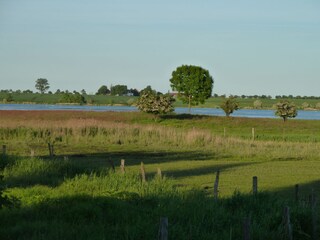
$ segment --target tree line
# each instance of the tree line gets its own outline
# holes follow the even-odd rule
[[[209,71],[199,66],[189,65],[183,65],[176,68],[172,73],[170,80],[170,85],[176,96],[178,98],[184,103],[188,104],[189,112],[191,111],[191,107],[199,104],[203,104],[206,100],[212,96],[212,92],[214,80]],[[103,85],[97,90],[96,95],[129,96],[135,96],[139,97],[136,103],[139,110],[157,115],[171,113],[174,109],[173,104],[175,99],[173,94],[163,94],[153,89],[149,86],[139,92],[137,89],[130,89],[125,85],[115,85],[110,87],[110,89],[105,85]],[[220,106],[228,117],[235,111],[239,109],[238,97],[244,98],[269,99],[273,97],[265,95],[257,96],[259,95],[248,96],[244,95],[238,96],[229,96],[221,95],[224,99]],[[287,100],[282,100],[275,105],[276,109],[275,115],[282,117],[285,122],[289,118],[297,117],[297,111],[295,105]],[[85,96],[87,94],[84,89],[79,92],[75,91],[71,92],[67,91],[61,91],[58,89],[54,94],[57,94],[62,95],[59,102],[68,103],[78,103],[83,104],[87,103]],[[45,78],[40,78],[36,80],[35,88],[42,94],[48,92],[48,94],[53,94],[52,92],[48,91],[50,88],[49,81]],[[0,90],[9,94],[5,101],[12,100],[11,90]],[[284,96],[276,96],[277,99],[293,99],[293,95]],[[16,93],[34,93],[30,90],[22,91],[17,89]],[[261,101],[258,100],[254,102],[255,107],[261,106]],[[219,96],[214,93],[215,98]]]

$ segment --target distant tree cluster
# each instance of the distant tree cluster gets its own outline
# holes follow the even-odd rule
[[[73,93],[63,93],[62,97],[60,98],[60,102],[63,103],[70,103],[85,104],[87,102],[84,96],[82,95],[78,92],[74,91]]]
[[[139,96],[140,94],[138,90],[136,89],[128,89],[127,85],[119,85],[111,86],[110,91],[109,89],[106,85],[102,85],[98,90],[96,93],[96,95],[104,95],[121,96]]]
[[[312,99],[310,100],[315,99],[320,99],[320,96],[301,96],[299,95],[295,96],[291,95],[276,95],[275,98],[278,99]]]

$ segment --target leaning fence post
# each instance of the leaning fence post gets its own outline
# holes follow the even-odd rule
[[[120,164],[121,173],[125,173],[125,160],[123,159],[121,159],[121,166]]]
[[[168,238],[168,218],[166,217],[161,217],[160,219],[160,223],[158,236],[158,240],[167,240]]]
[[[252,191],[255,196],[258,192],[258,177],[256,176],[254,176],[253,179]]]
[[[141,167],[140,168],[141,172],[141,176],[142,182],[146,182],[145,170],[143,162],[141,162]]]
[[[292,229],[292,227],[290,221],[290,211],[288,206],[287,205],[284,209],[284,217],[285,231],[287,236],[289,240],[293,240]]]
[[[218,198],[218,191],[219,193],[218,189],[219,181],[220,170],[218,170],[216,174],[216,177],[214,185],[214,199],[217,200]]]
[[[6,145],[2,145],[2,155],[5,156],[6,154],[6,148],[7,150]]]

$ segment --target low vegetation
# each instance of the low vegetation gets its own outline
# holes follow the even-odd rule
[[[126,113],[72,112],[34,112],[0,111],[0,145],[6,145],[5,154],[1,156],[0,173],[3,177],[0,199],[6,198],[10,204],[4,205],[0,212],[0,239],[157,239],[160,217],[167,217],[169,222],[169,239],[243,239],[243,225],[245,218],[250,224],[251,239],[289,239],[283,213],[285,207],[289,207],[293,238],[298,239],[311,239],[315,233],[312,222],[317,216],[314,212],[314,202],[309,200],[309,194],[319,194],[319,167],[320,137],[315,133],[319,127],[320,121],[289,120],[285,125],[280,119],[250,119],[181,115],[174,114],[163,116],[155,123],[151,115],[137,112]],[[214,181],[217,170],[220,170],[219,199],[214,201],[213,194]],[[252,176],[258,176],[258,195],[252,194]],[[140,162],[144,163],[147,181],[142,183],[140,175]],[[300,184],[299,199],[294,196],[295,184]],[[125,159],[125,173],[120,172],[120,159]],[[49,156],[48,143],[54,146],[54,156]],[[159,168],[163,172],[161,176],[157,174]],[[252,127],[256,133],[253,139]]]

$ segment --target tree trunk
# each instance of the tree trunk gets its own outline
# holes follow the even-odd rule
[[[189,115],[191,112],[191,95],[189,95],[189,104],[188,102]]]

